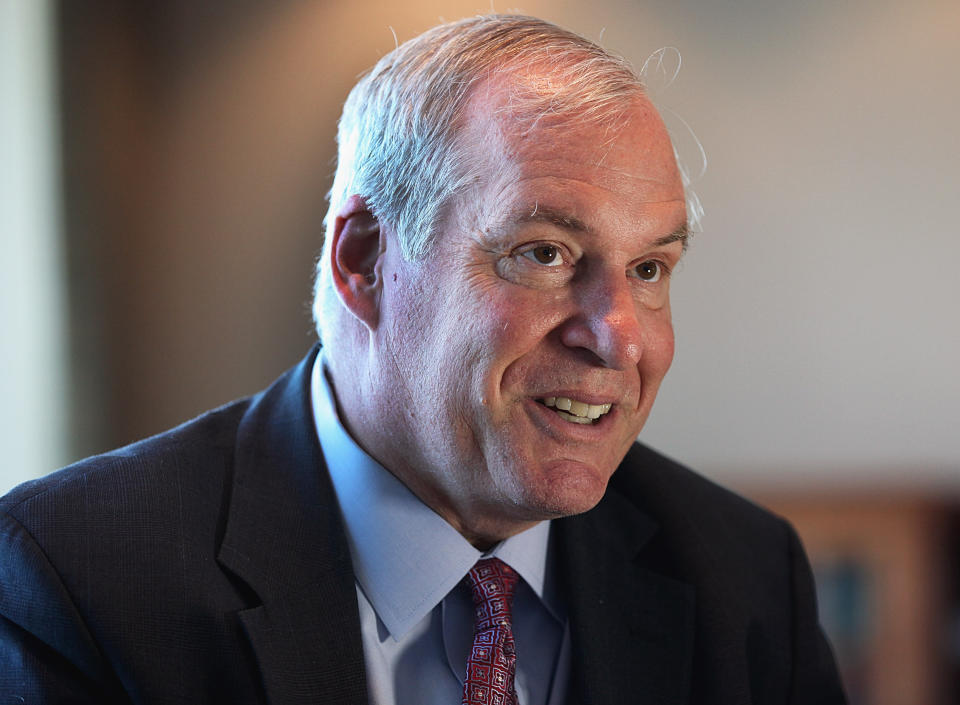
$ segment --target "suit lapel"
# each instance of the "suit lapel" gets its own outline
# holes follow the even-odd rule
[[[363,656],[353,572],[337,506],[313,427],[308,382],[316,350],[307,359],[254,400],[240,424],[227,522],[218,557],[220,564],[241,579],[255,593],[257,605],[238,614],[260,669],[267,699],[270,703],[359,705],[367,703]]]
[[[694,623],[694,587],[644,568],[642,549],[657,530],[657,524],[611,488],[600,504],[588,513],[556,521],[562,579],[566,587],[573,653],[569,702],[585,705],[645,704],[676,705],[689,701]]]

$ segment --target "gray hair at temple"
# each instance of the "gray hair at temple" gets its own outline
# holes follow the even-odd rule
[[[461,20],[435,27],[389,52],[356,84],[345,103],[338,130],[338,164],[325,223],[328,236],[317,269],[313,313],[321,339],[323,323],[334,313],[335,296],[326,262],[336,213],[352,194],[363,195],[373,215],[394,227],[404,258],[416,261],[426,253],[436,235],[446,203],[476,181],[470,144],[461,138],[465,109],[473,89],[487,79],[508,73],[513,88],[508,108],[519,129],[534,126],[546,117],[609,125],[612,137],[631,102],[645,91],[642,80],[625,60],[610,54],[591,41],[533,16],[491,15]]]

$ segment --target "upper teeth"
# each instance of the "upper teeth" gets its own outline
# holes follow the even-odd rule
[[[598,405],[590,404],[565,397],[547,397],[542,401],[546,406],[555,408],[559,411],[564,411],[569,413],[561,415],[570,420],[575,420],[581,423],[597,419],[602,415],[610,411],[612,404],[608,403]]]

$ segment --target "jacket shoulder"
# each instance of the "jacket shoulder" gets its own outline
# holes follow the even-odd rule
[[[614,476],[608,492],[621,507],[626,503],[654,520],[657,527],[643,553],[646,567],[692,586],[696,594],[697,629],[693,702],[720,702],[719,692],[740,692],[731,702],[845,702],[831,651],[818,625],[815,592],[809,564],[797,534],[786,520],[647,447],[635,444]]]
[[[643,445],[635,444],[612,479],[608,494],[619,504],[626,503],[652,519],[658,525],[649,549],[665,572],[718,592],[729,591],[731,605],[736,603],[735,595],[765,594],[788,589],[798,540],[790,524],[770,511]]]
[[[697,523],[716,522],[739,529],[747,537],[759,530],[779,527],[781,531],[787,528],[786,522],[769,510],[643,444],[635,443],[611,480],[611,488],[659,521],[668,521],[677,516],[695,517]]]
[[[18,664],[10,676],[30,702],[114,702],[123,689],[121,672],[149,673],[157,662],[179,663],[177,635],[191,634],[193,666],[204,661],[206,644],[226,661],[237,648],[231,635],[236,629],[223,616],[245,606],[245,601],[215,563],[215,549],[223,524],[238,427],[248,403],[244,400],[209,412],[174,429],[117,450],[85,459],[43,478],[20,485],[0,500],[0,660]],[[11,685],[0,675],[0,691]]]
[[[156,498],[172,491],[182,492],[185,484],[201,484],[223,474],[227,470],[234,449],[239,421],[250,403],[245,399],[215,409],[162,433],[117,449],[81,460],[44,477],[21,484],[0,499],[0,514],[8,514],[29,526],[34,516],[70,511],[80,505],[89,508],[108,500],[112,512],[118,513],[138,499]],[[202,471],[193,471],[202,466]]]

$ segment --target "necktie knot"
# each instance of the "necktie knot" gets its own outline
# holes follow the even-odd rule
[[[475,622],[474,643],[468,659],[463,701],[464,705],[512,705],[516,703],[516,693],[514,683],[516,655],[512,630],[511,615],[513,595],[519,577],[515,571],[497,558],[481,559],[469,572],[467,578],[472,591],[475,610]]]
[[[496,626],[510,626],[513,595],[519,577],[514,570],[497,558],[489,558],[478,561],[468,574],[468,581],[471,587],[474,605],[476,612],[474,629],[479,630]]]

